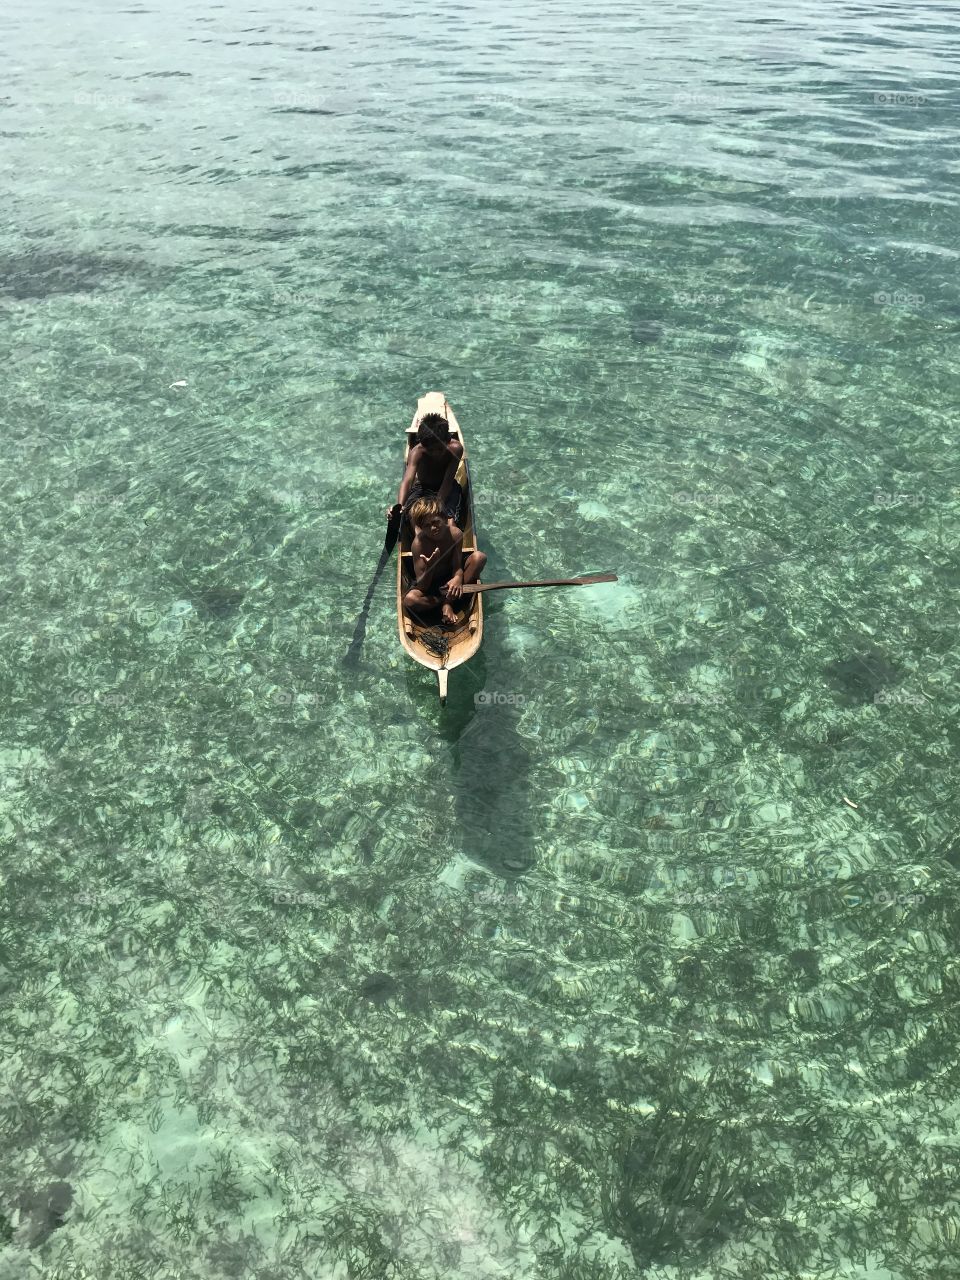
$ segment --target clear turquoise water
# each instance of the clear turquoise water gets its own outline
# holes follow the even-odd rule
[[[6,216],[0,242],[3,383],[0,815],[3,857],[0,1277],[470,1277],[910,1280],[957,1275],[957,865],[958,252],[956,19],[946,4],[572,5],[152,7],[26,6],[6,9],[0,111]],[[388,574],[373,601],[360,665],[342,664],[374,566],[416,397],[443,389],[468,434],[489,578],[616,570],[615,588],[490,597],[485,645],[439,710],[432,681],[399,650]]]

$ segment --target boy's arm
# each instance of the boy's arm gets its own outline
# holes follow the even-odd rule
[[[436,565],[437,552],[439,548],[435,548],[428,556],[424,552],[423,544],[418,536],[414,536],[411,547],[415,582],[418,588],[428,587]]]
[[[443,504],[450,492],[461,459],[463,455],[463,447],[458,440],[452,440],[447,447],[450,458],[438,494],[438,500]]]
[[[437,494],[437,497],[442,507],[451,490],[459,463],[459,459],[452,457],[449,461],[444,476]]]

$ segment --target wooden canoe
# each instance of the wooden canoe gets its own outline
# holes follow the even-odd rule
[[[400,641],[409,656],[422,665],[436,672],[441,706],[446,702],[448,673],[474,656],[480,647],[483,633],[483,594],[463,597],[455,624],[446,625],[437,620],[411,618],[403,608],[403,595],[414,583],[412,567],[411,531],[405,519],[400,532],[397,578],[397,616]],[[412,423],[405,436],[404,468],[422,417],[436,411],[447,418],[451,435],[459,438],[465,450],[455,477],[464,493],[462,521],[463,534],[462,553],[464,560],[476,547],[475,521],[466,445],[462,431],[452,409],[441,392],[431,392],[420,398]]]

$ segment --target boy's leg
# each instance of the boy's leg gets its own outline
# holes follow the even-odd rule
[[[442,603],[441,596],[433,595],[422,589],[414,587],[406,592],[403,598],[403,603],[406,611],[418,621],[420,615],[437,609]]]
[[[475,583],[478,579],[486,563],[487,559],[486,554],[478,550],[471,552],[464,563],[463,572],[463,583]]]
[[[475,550],[463,560],[462,568],[447,581],[457,580],[461,586],[465,583],[471,583],[476,582],[487,560],[486,554]],[[445,622],[453,623],[456,619],[456,608],[464,609],[468,615],[473,607],[473,601],[469,598],[465,599],[462,595],[456,598],[455,605],[445,602],[442,609],[442,616]],[[440,589],[444,594],[448,583],[444,583]]]
[[[447,589],[451,582],[456,581],[462,582],[462,568],[452,572],[448,569],[446,572],[440,571],[437,576],[443,579],[438,586],[443,602],[441,608],[441,616],[444,623],[453,625],[457,619],[457,609],[465,606],[461,596],[453,604],[447,597]],[[450,556],[455,562],[462,561],[462,554],[453,546],[450,551]],[[459,530],[455,531],[459,534]]]

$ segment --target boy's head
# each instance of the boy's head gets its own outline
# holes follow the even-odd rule
[[[417,441],[430,455],[439,456],[446,450],[450,436],[448,423],[444,417],[438,413],[429,413],[422,418],[419,424],[417,435]]]
[[[446,523],[442,507],[437,499],[424,497],[414,501],[409,508],[408,515],[411,524],[416,532],[422,531],[426,533],[435,535],[439,533]]]

